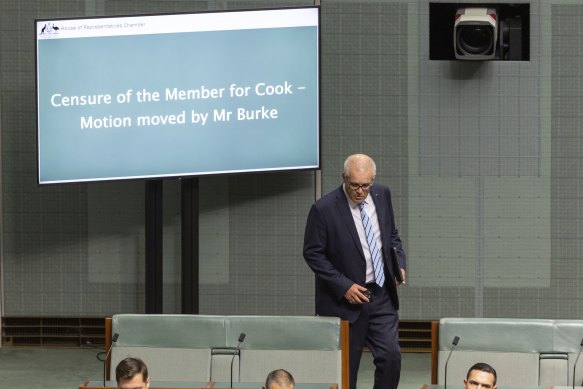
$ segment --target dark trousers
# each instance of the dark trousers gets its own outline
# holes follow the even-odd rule
[[[372,353],[375,367],[374,389],[396,389],[399,383],[401,364],[401,357],[398,339],[398,314],[384,285],[383,289],[375,285],[372,289],[372,302],[363,304],[362,310],[356,322],[350,324],[350,389],[356,389],[357,378],[363,347],[366,345]]]

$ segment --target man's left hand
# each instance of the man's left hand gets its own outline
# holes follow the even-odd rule
[[[402,282],[399,282],[396,280],[397,285],[402,284],[406,284],[406,270],[402,268],[399,270],[401,270]]]

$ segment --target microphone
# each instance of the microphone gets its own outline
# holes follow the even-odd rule
[[[110,346],[107,352],[104,360],[103,369],[103,385],[105,388],[106,384],[106,369],[107,361],[111,352],[113,346],[117,341],[119,337],[119,333],[115,333],[112,337]]]
[[[454,336],[452,343],[452,346],[448,355],[447,359],[445,363],[444,372],[444,389],[447,389],[447,369],[448,363],[454,349],[458,344],[460,338],[458,336]]]
[[[230,387],[233,388],[233,366],[234,360],[236,355],[240,355],[240,347],[241,343],[245,340],[246,335],[245,333],[241,333],[238,339],[238,343],[235,351],[232,357],[231,363],[230,374]]]
[[[583,340],[582,338],[580,345],[579,351],[577,355],[576,359],[574,363],[573,370],[573,389],[575,388],[575,378],[576,366],[579,358],[583,349]]]

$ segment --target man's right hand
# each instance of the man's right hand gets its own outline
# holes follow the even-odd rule
[[[357,284],[353,284],[345,294],[344,296],[350,304],[361,304],[369,301],[369,299],[365,296],[364,292],[368,289],[364,287]]]

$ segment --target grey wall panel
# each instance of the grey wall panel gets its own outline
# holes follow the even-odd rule
[[[583,95],[583,51],[580,24],[583,6],[574,1],[531,0],[530,62],[465,63],[428,60],[428,2],[424,0],[323,0],[321,37],[322,193],[339,186],[342,162],[349,153],[364,152],[374,157],[378,166],[377,181],[391,186],[398,227],[409,255],[409,284],[400,290],[402,301],[401,318],[413,319],[464,316],[578,318],[583,314],[582,264],[583,156],[581,100]],[[143,311],[141,183],[68,185],[36,186],[34,49],[31,34],[34,18],[266,7],[313,4],[305,1],[111,1],[91,0],[54,3],[28,0],[0,4],[0,80],[4,313],[8,316],[82,316]],[[314,197],[314,172],[201,178],[201,239],[201,312],[211,314],[313,314],[313,277],[301,255],[305,219]],[[165,182],[165,312],[176,312],[180,307],[179,183]]]

